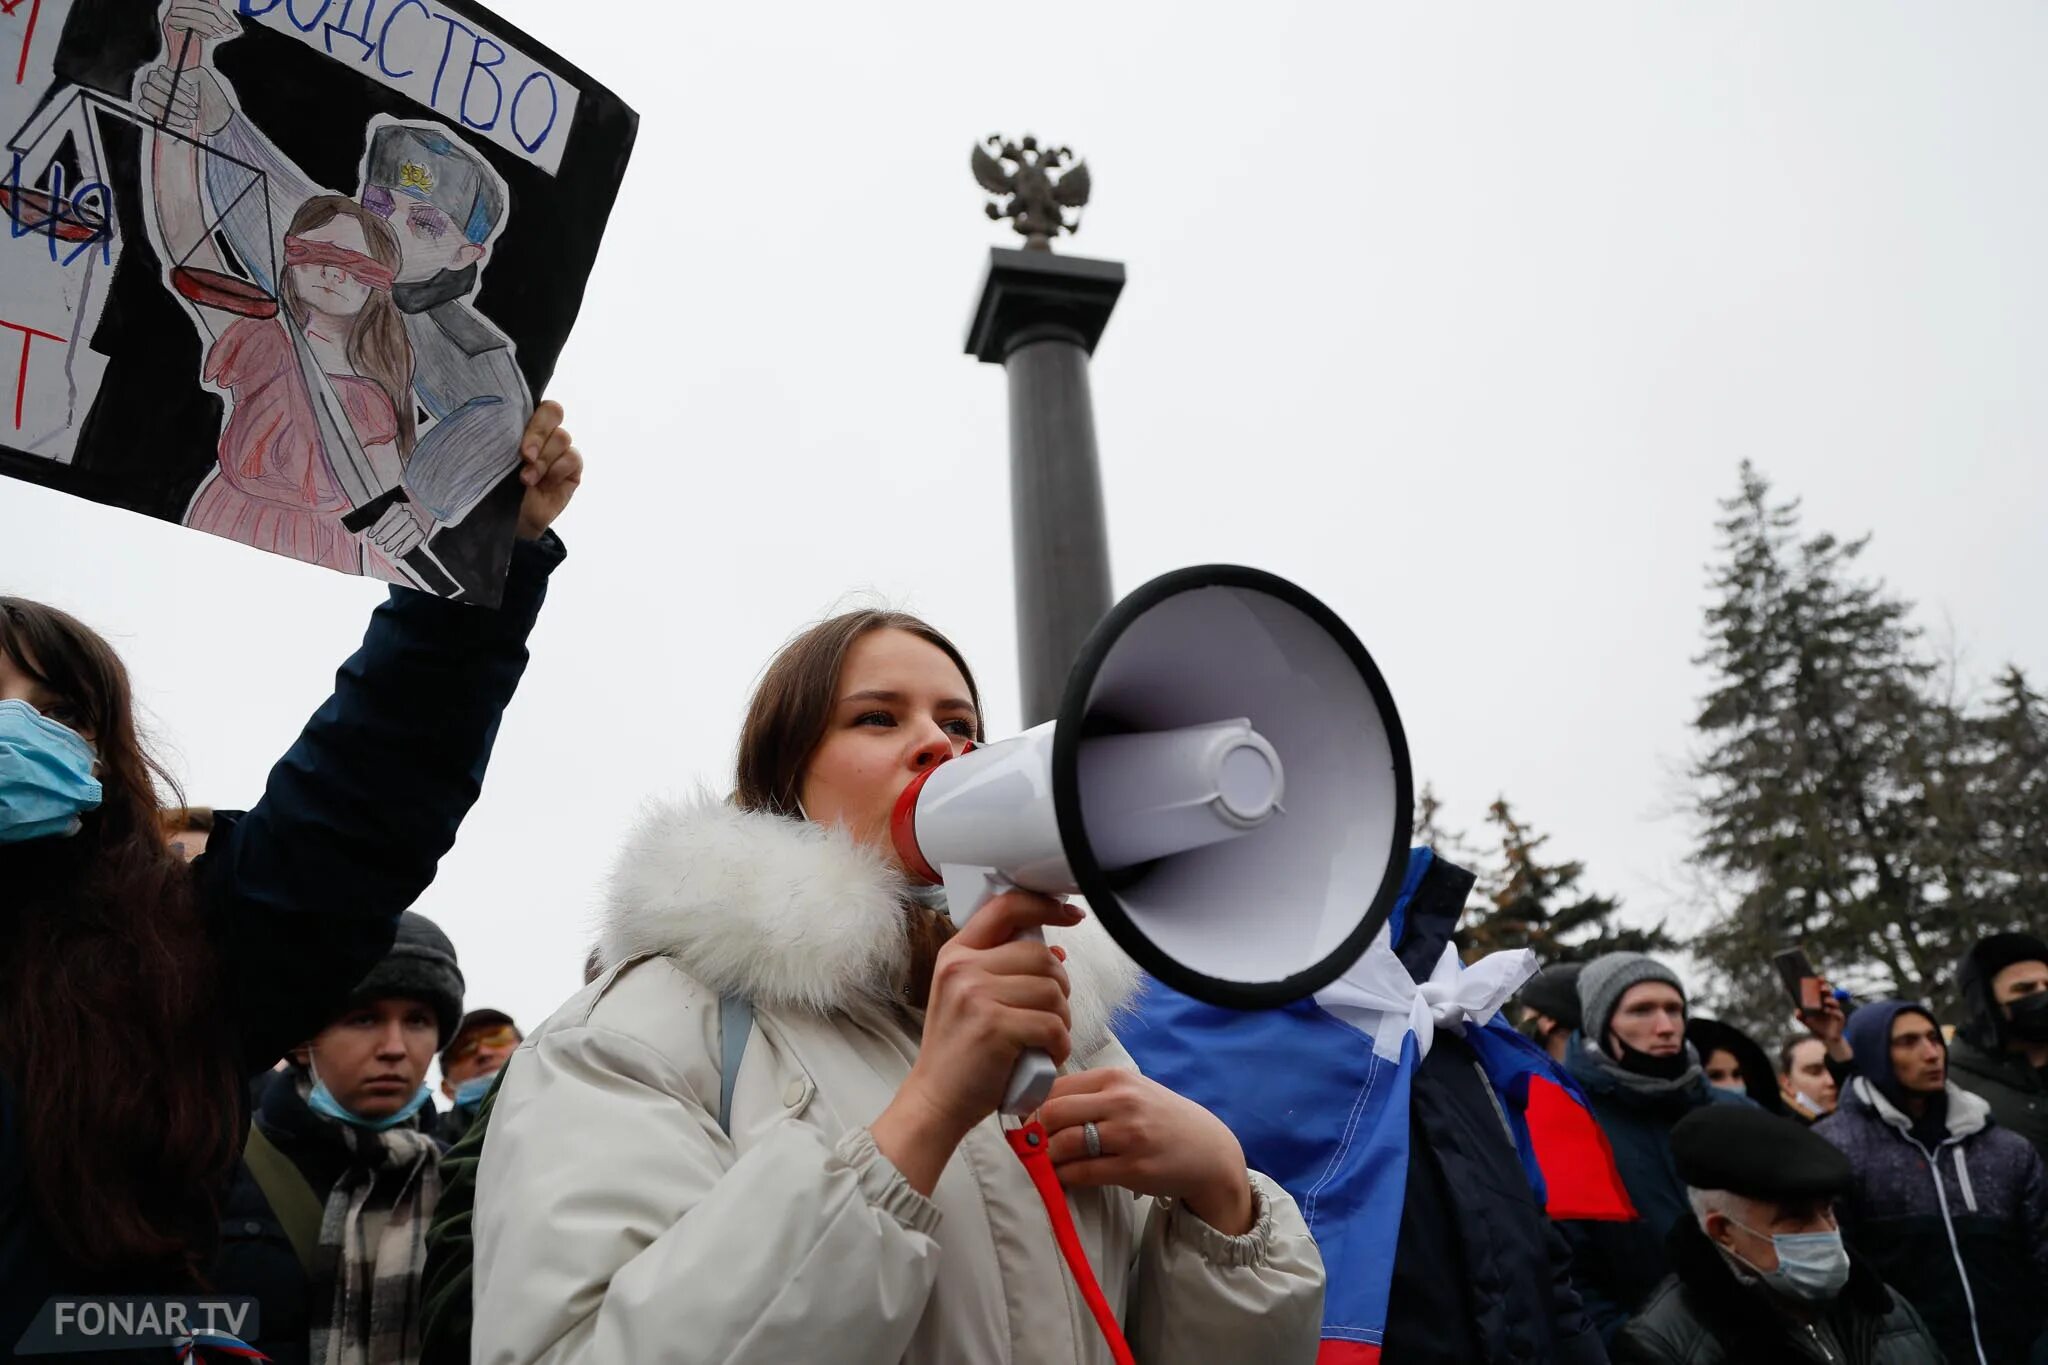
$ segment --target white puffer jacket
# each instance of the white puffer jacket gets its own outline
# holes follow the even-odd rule
[[[635,829],[612,874],[603,947],[610,969],[525,1040],[498,1094],[477,1184],[473,1357],[478,1362],[872,1362],[876,1365],[1096,1365],[1110,1354],[1064,1267],[1044,1209],[993,1116],[962,1142],[929,1200],[916,1193],[874,1146],[867,1127],[907,1076],[919,1045],[888,998],[907,975],[898,875],[839,832],[705,802],[654,808]],[[1245,1236],[1226,1237],[1184,1210],[1121,1190],[1075,1190],[1068,1197],[1090,1261],[1141,1362],[1313,1361],[1324,1293],[1321,1258],[1291,1198],[1256,1174],[1257,1225]],[[1066,934],[1075,1056],[1090,1066],[1134,1065],[1108,1029],[1138,973],[1091,921]],[[718,1128],[720,997],[748,996],[756,1022],[733,1089],[730,1138]]]

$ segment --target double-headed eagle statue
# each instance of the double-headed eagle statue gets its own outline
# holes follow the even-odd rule
[[[1026,249],[1049,251],[1052,238],[1061,232],[1076,233],[1079,227],[1079,210],[1089,202],[1090,178],[1086,161],[1077,161],[1068,147],[1041,148],[1034,137],[1027,136],[1018,144],[993,134],[972,149],[971,164],[976,182],[995,199],[984,207],[991,220],[1012,219],[1015,231],[1026,238]],[[1070,221],[1066,211],[1076,211]]]

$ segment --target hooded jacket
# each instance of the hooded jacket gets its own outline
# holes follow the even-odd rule
[[[1725,1021],[1703,1017],[1694,1017],[1687,1020],[1686,1037],[1705,1066],[1715,1051],[1726,1051],[1733,1056],[1742,1073],[1744,1085],[1741,1093],[1766,1111],[1781,1117],[1793,1117],[1793,1111],[1784,1101],[1770,1057],[1748,1033]]]
[[[1679,1219],[1691,1216],[1685,1185],[1676,1172],[1669,1134],[1678,1121],[1698,1107],[1713,1103],[1748,1104],[1746,1097],[1712,1087],[1696,1064],[1688,1077],[1665,1086],[1634,1084],[1581,1034],[1573,1034],[1565,1065],[1582,1089],[1611,1146],[1618,1171],[1639,1216],[1634,1222],[1572,1221],[1560,1224],[1573,1250],[1572,1277],[1589,1313],[1607,1341],[1670,1272],[1666,1249],[1666,1237]]]
[[[2048,1320],[2048,1189],[2040,1157],[2023,1138],[1995,1126],[1986,1102],[1951,1083],[1946,1088],[1946,1129],[1932,1149],[1915,1135],[1913,1121],[1863,1074],[1845,1088],[1836,1112],[1812,1130],[1848,1155],[1855,1173],[1854,1191],[1837,1206],[1847,1241],[1920,1312],[1950,1362],[2013,1365],[2025,1362]]]
[[[1677,1223],[1668,1243],[1674,1273],[1615,1339],[1614,1365],[1862,1365],[1942,1365],[1942,1355],[1918,1314],[1866,1264],[1852,1257],[1850,1281],[1811,1327],[1771,1301],[1768,1289],[1743,1285],[1694,1219]]]
[[[601,944],[609,969],[523,1042],[498,1088],[476,1188],[473,1359],[479,1362],[788,1361],[925,1365],[965,1361],[1095,1365],[1111,1358],[1060,1257],[1044,1208],[994,1115],[963,1139],[929,1199],[915,1191],[877,1149],[866,1125],[887,1106],[917,1057],[916,1017],[899,998],[908,965],[900,877],[841,831],[703,801],[656,806],[633,831],[613,873]],[[1255,1228],[1227,1237],[1176,1205],[1115,1189],[1074,1189],[1067,1197],[1090,1262],[1140,1361],[1314,1359],[1322,1304],[1322,1260],[1291,1198],[1255,1174]],[[1092,923],[1066,934],[1075,1056],[1090,1066],[1132,1066],[1108,1030],[1137,973]],[[718,1127],[720,998],[749,998],[755,1026],[732,1086],[730,1137]]]
[[[2019,961],[2048,960],[2048,955],[2018,945],[2028,944],[2031,936],[1997,935],[1973,945],[1958,969],[1958,985],[1965,1018],[1949,1048],[1953,1080],[1987,1101],[1998,1124],[2024,1137],[2048,1158],[2048,1075],[2028,1064],[2024,1056],[2007,1051],[2008,1026],[2002,1009],[1993,998],[1992,981],[2000,970]]]

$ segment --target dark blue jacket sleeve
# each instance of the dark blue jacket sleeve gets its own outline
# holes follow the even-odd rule
[[[1608,1355],[1599,1332],[1573,1282],[1571,1275],[1572,1254],[1570,1245],[1559,1228],[1545,1217],[1543,1221],[1544,1238],[1552,1269],[1553,1338],[1557,1365],[1607,1365]]]
[[[374,614],[360,649],[339,669],[335,691],[270,774],[261,801],[215,836],[194,870],[223,967],[223,1002],[245,1070],[258,1072],[321,1029],[393,942],[396,920],[425,890],[479,792],[501,718],[527,661],[526,640],[544,597],[547,577],[565,553],[552,534],[517,546],[499,610],[462,606],[398,588]]]
[[[1571,1282],[1581,1301],[1581,1308],[1605,1346],[1611,1350],[1615,1335],[1629,1320],[1629,1309],[1611,1296],[1607,1288],[1608,1244],[1597,1230],[1600,1225],[1577,1221],[1567,1221],[1554,1225],[1564,1238],[1571,1254]]]

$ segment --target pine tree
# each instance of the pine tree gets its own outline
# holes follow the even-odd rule
[[[1425,781],[1417,798],[1411,841],[1413,846],[1430,848],[1440,857],[1479,876],[1483,853],[1471,846],[1464,831],[1450,829],[1443,821],[1443,807],[1431,784]]]
[[[1767,482],[1745,462],[1740,493],[1723,504],[1723,562],[1712,579],[1720,599],[1707,612],[1708,648],[1699,661],[1717,675],[1694,723],[1707,747],[1694,764],[1699,863],[1725,879],[1734,905],[1700,940],[1700,950],[1726,976],[1732,1014],[1781,1020],[1784,1002],[1770,964],[1776,949],[1799,943],[1838,983],[1918,997],[1938,989],[1976,925],[1956,864],[1979,861],[1961,798],[1969,739],[1957,712],[1929,694],[1933,666],[1918,654],[1909,605],[1854,574],[1867,540],[1844,542],[1826,533],[1801,538],[1798,503],[1772,503]]]
[[[1504,796],[1490,806],[1486,821],[1498,834],[1499,852],[1476,869],[1482,911],[1457,933],[1457,944],[1468,961],[1500,949],[1530,947],[1543,962],[1586,960],[1610,951],[1655,951],[1675,946],[1660,924],[1646,928],[1625,928],[1614,923],[1621,904],[1616,897],[1588,893],[1579,889],[1585,866],[1578,861],[1547,862],[1543,851],[1551,836],[1539,833],[1517,817]]]
[[[2048,931],[2048,703],[2017,667],[2009,667],[1995,683],[1993,700],[1973,726],[1984,748],[1971,814],[1985,844],[1985,861],[1991,871],[1978,893],[1984,919],[2001,920],[2039,932]]]
[[[1425,781],[1416,799],[1416,807],[1411,838],[1415,846],[1435,848],[1446,840],[1461,837],[1447,831],[1441,824],[1441,803],[1434,791],[1433,785]]]

